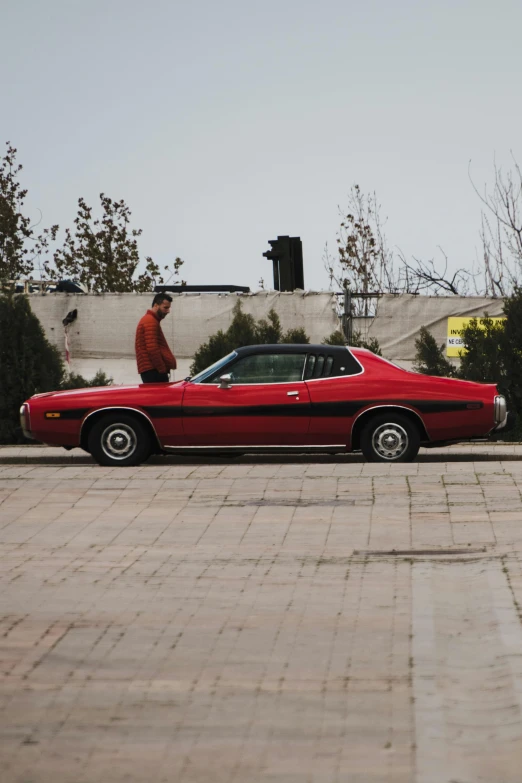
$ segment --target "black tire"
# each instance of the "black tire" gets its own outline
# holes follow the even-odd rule
[[[147,460],[151,453],[152,447],[151,437],[144,424],[138,419],[129,414],[115,412],[101,417],[93,426],[88,437],[88,448],[95,460],[102,466],[136,466]]]
[[[361,434],[361,449],[368,462],[412,462],[417,455],[420,444],[420,436],[418,428],[409,418],[393,411],[388,412],[373,416],[365,426]]]

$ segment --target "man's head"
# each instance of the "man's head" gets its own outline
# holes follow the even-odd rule
[[[153,312],[157,315],[160,320],[166,317],[166,316],[170,311],[172,299],[170,295],[163,293],[159,293],[155,295],[153,300],[152,307]]]

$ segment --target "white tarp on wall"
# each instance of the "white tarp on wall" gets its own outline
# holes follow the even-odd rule
[[[378,300],[376,317],[372,319],[354,318],[354,327],[364,335],[377,338],[385,357],[407,367],[415,360],[415,340],[419,335],[420,326],[425,326],[430,330],[439,345],[446,344],[447,334],[447,320],[449,316],[482,317],[486,311],[491,316],[502,315],[503,300],[481,297],[386,295]]]
[[[78,309],[78,319],[70,326],[69,337],[73,370],[89,378],[102,368],[117,383],[138,382],[134,353],[134,334],[139,317],[151,306],[151,294],[120,294],[90,295],[50,294],[45,296],[35,295],[30,296],[31,306],[40,320],[48,338],[64,353],[64,336],[62,320],[69,311]],[[312,342],[320,342],[339,326],[336,296],[328,292],[312,293],[295,292],[291,293],[259,292],[251,295],[174,294],[171,314],[163,321],[164,333],[178,360],[177,379],[188,375],[192,357],[200,345],[219,329],[227,330],[232,318],[232,310],[239,297],[243,305],[244,312],[252,314],[256,319],[265,318],[272,307],[280,317],[283,329],[304,327]],[[354,318],[354,328],[364,335],[378,338],[384,357],[410,368],[415,358],[415,341],[422,325],[428,327],[440,345],[445,344],[447,336],[447,317],[452,316],[482,316],[486,310],[492,316],[502,315],[503,300],[480,297],[434,297],[403,295],[399,296],[385,295],[378,302],[376,317],[371,319]]]
[[[64,334],[62,320],[70,310],[78,309],[78,316],[69,329],[69,340],[73,370],[89,378],[100,368],[118,383],[138,382],[134,353],[134,342],[136,326],[140,318],[152,304],[152,294],[115,294],[93,295],[49,294],[44,296],[32,294],[30,301],[33,310],[40,320],[48,339],[64,352]],[[336,297],[329,292],[313,293],[295,292],[291,293],[260,292],[251,295],[225,294],[173,294],[172,312],[161,324],[167,340],[178,360],[177,378],[187,376],[192,357],[201,344],[220,329],[226,330],[231,323],[233,306],[240,298],[245,313],[252,314],[256,319],[266,318],[271,308],[277,312],[283,329],[303,327],[312,342],[320,342],[338,327],[339,322],[335,312]]]

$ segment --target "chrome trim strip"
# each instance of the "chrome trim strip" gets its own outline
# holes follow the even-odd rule
[[[328,376],[320,378],[311,379],[294,381],[274,382],[273,383],[265,382],[248,384],[242,383],[232,382],[232,387],[244,387],[267,386],[285,385],[294,384],[307,384],[319,381],[327,381],[337,379],[347,379],[360,376],[360,375],[365,373],[365,369],[358,363],[361,368],[361,372],[335,376]],[[219,389],[219,384],[201,384],[199,385],[217,386]]]
[[[228,446],[212,445],[169,446],[165,445],[161,447],[165,450],[200,450],[209,451],[209,450],[222,452],[225,451],[233,451],[237,450],[242,451],[248,450],[255,451],[259,451],[264,449],[293,450],[302,451],[306,449],[320,450],[336,448],[346,451],[346,443],[341,444],[309,445],[246,445]]]
[[[273,386],[292,383],[306,383],[331,380],[336,379],[344,379],[358,376],[365,373],[365,369],[357,357],[353,353],[348,346],[343,346],[345,349],[360,368],[360,372],[333,376],[333,375],[312,379],[305,379],[304,376],[306,369],[309,353],[304,353],[305,359],[301,379],[297,381],[288,381],[269,383],[271,382],[251,383],[253,384],[237,383],[232,381],[231,386],[235,387],[244,386],[252,387],[257,386]],[[209,383],[208,386],[213,385],[220,386],[220,384]],[[196,385],[199,384],[204,385],[204,382],[198,381]],[[325,346],[325,352],[326,354],[329,346]],[[393,365],[390,361],[386,363],[390,364],[397,368],[397,365]]]
[[[357,363],[361,369],[360,373],[353,374],[355,375],[359,375],[364,373],[365,371],[365,367],[361,363],[357,357],[352,351],[349,346],[345,346],[346,349],[351,356]],[[341,376],[344,377],[351,377],[349,376]],[[364,349],[362,350],[366,350],[368,349]],[[378,357],[381,358],[383,357]]]
[[[232,381],[230,388],[243,387],[247,387],[251,388],[257,386],[274,386],[279,385],[304,384],[308,382],[301,380],[294,381],[289,381],[277,382],[269,383],[271,382],[250,383],[252,384],[244,383],[239,383]],[[220,389],[220,384],[216,384],[212,383],[207,384],[201,383],[203,384],[196,384],[194,385],[211,386],[216,386]]]
[[[139,414],[147,420],[151,426],[158,445],[161,449],[162,446],[152,421],[148,415],[143,411],[139,409],[128,406],[123,406],[119,405],[117,406],[112,406],[103,408],[99,408],[90,412],[90,413],[86,415],[82,422],[80,427],[79,440],[81,442],[83,428],[87,420],[93,415],[112,410],[128,410]]]
[[[224,364],[223,367],[226,367],[232,360],[238,356],[237,352],[235,350],[215,362],[211,365],[195,375],[193,379],[189,377],[187,382],[192,383],[196,385],[203,383],[205,378],[213,374],[214,368],[222,361],[230,356],[230,361]],[[202,376],[203,380],[194,380],[200,376]]]
[[[308,384],[320,381],[326,381],[338,379],[347,379],[351,378],[358,377],[365,372],[364,369],[358,373],[354,373],[349,375],[331,376],[322,377],[322,378],[309,379],[304,382]]]

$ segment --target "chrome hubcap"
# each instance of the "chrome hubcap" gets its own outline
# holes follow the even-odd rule
[[[102,449],[105,454],[112,459],[119,460],[124,460],[133,454],[137,446],[137,439],[136,434],[130,426],[123,424],[111,424],[102,432],[101,443]]]
[[[403,427],[396,423],[387,423],[378,427],[374,432],[372,438],[372,442],[374,450],[381,458],[389,460],[398,459],[404,454],[408,447],[409,441],[407,432]]]

